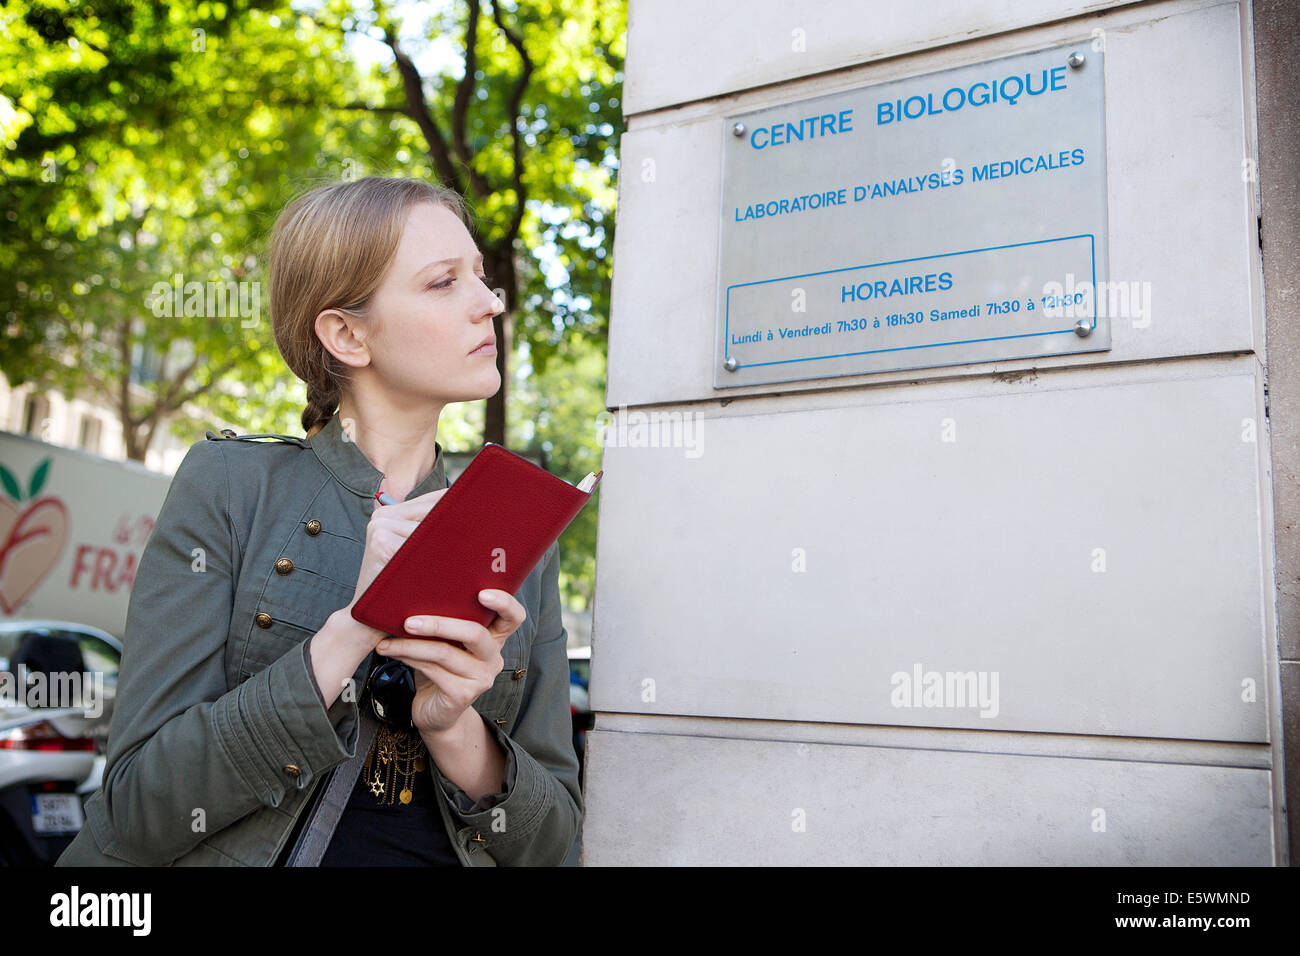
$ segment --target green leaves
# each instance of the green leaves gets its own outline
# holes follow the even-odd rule
[[[48,474],[52,459],[47,457],[37,465],[31,477],[29,484],[28,498],[34,500],[44,485]]]
[[[155,3],[151,0],[110,0],[66,9],[26,0],[11,0],[1,12],[0,75],[0,118],[2,138],[11,142],[0,154],[0,313],[9,332],[0,367],[13,383],[30,382],[89,398],[118,411],[132,457],[141,458],[158,428],[177,416],[191,441],[217,420],[253,430],[290,431],[303,398],[274,349],[265,304],[264,233],[299,181],[337,172],[348,152],[327,138],[323,104],[342,101],[355,69],[328,56],[340,52],[343,38],[292,28],[298,16],[275,0],[256,11],[234,4]],[[174,276],[212,288],[237,284],[244,293],[260,292],[260,316],[223,309],[157,314],[152,307],[155,285],[169,286]],[[48,124],[44,105],[58,105],[59,130]]]
[[[28,491],[25,499],[22,493],[21,486],[15,475],[5,465],[0,465],[0,484],[15,503],[20,503],[24,500],[35,499],[45,484],[51,464],[52,458],[45,458],[36,466],[29,480]]]
[[[14,475],[4,466],[0,464],[0,484],[2,484],[7,494],[17,503],[21,502],[23,498],[19,484]]]
[[[132,456],[141,459],[159,428],[172,428],[190,442],[215,427],[297,434],[305,392],[274,349],[267,298],[266,245],[274,219],[290,198],[319,183],[374,174],[440,179],[427,132],[408,114],[403,82],[381,28],[391,28],[422,74],[426,111],[445,142],[467,151],[451,164],[467,180],[481,223],[476,240],[514,273],[508,293],[516,355],[528,362],[535,377],[506,411],[512,435],[551,442],[548,456],[558,474],[579,479],[596,457],[591,422],[603,403],[626,11],[625,0],[481,0],[469,89],[456,133],[457,93],[466,69],[467,2],[395,5],[329,0],[295,7],[287,0],[96,0],[92,3],[6,0],[0,4],[0,330],[5,336],[0,368],[12,384],[31,382],[116,409]],[[260,285],[261,316],[154,311],[155,286],[183,283]],[[570,530],[562,578],[580,595],[590,586],[595,508]],[[468,435],[484,421],[479,404],[448,408],[439,435]],[[517,233],[515,130],[519,136],[519,172],[527,199]],[[521,94],[526,62],[496,19],[522,43],[531,71]],[[22,487],[5,471],[0,482],[17,501]],[[32,475],[29,496],[45,484],[44,472]]]

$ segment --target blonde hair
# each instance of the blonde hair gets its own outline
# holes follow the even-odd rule
[[[272,230],[269,253],[269,306],[275,341],[288,367],[307,385],[307,405],[300,419],[309,436],[330,419],[338,407],[347,380],[346,367],[325,349],[315,331],[315,319],[322,310],[333,309],[362,319],[397,251],[408,209],[423,202],[443,205],[470,227],[471,217],[464,199],[454,191],[416,179],[374,176],[319,186],[293,200],[283,209]]]

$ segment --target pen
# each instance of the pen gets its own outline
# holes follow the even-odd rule
[[[378,492],[375,496],[377,502],[382,505],[393,505],[399,503],[391,496],[385,492]]]

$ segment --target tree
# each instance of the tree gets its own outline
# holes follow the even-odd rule
[[[500,0],[466,0],[464,7],[434,14],[417,32],[423,36],[447,35],[458,26],[463,37],[458,64],[432,76],[422,76],[407,48],[405,23],[378,1],[370,12],[360,15],[349,0],[333,0],[314,20],[330,30],[381,39],[391,53],[393,68],[389,101],[368,107],[378,113],[403,115],[416,125],[438,179],[465,195],[479,212],[485,272],[491,277],[508,309],[493,321],[498,342],[518,343],[512,319],[523,318],[525,334],[543,366],[564,330],[603,338],[607,335],[608,269],[602,267],[610,245],[617,135],[621,132],[620,92],[625,8],[608,0],[576,0],[561,7],[546,0],[508,6]],[[503,388],[486,402],[484,440],[507,444],[506,412],[512,348],[502,348],[496,357]],[[522,262],[521,246],[554,250],[548,261]]]
[[[33,380],[69,393],[96,396],[119,411],[129,457],[141,460],[158,429],[191,402],[230,413],[249,392],[276,418],[291,410],[291,395],[262,310],[257,244],[265,219],[291,186],[288,155],[319,155],[327,146],[323,116],[301,112],[280,123],[265,102],[286,79],[304,88],[342,85],[340,68],[293,71],[295,63],[310,63],[305,39],[288,42],[276,17],[251,8],[237,19],[226,5],[202,3],[194,15],[163,5],[115,0],[70,8],[16,0],[0,14],[0,124],[8,150],[1,163],[0,314],[5,320],[0,368],[14,385]],[[242,63],[219,54],[228,46],[257,47],[260,55]]]
[[[527,351],[517,373],[517,386],[511,406],[512,426],[528,445],[536,445],[545,456],[548,469],[573,483],[601,467],[601,450],[596,433],[603,407],[606,364],[604,349],[593,339],[575,336],[562,339],[542,372],[533,367]],[[600,491],[599,485],[591,501],[586,504],[563,534],[561,541],[561,586],[573,607],[588,608],[594,595],[597,520]]]
[[[12,384],[33,381],[74,394],[96,393],[119,410],[131,456],[139,459],[169,420],[193,438],[218,421],[249,431],[295,432],[304,393],[274,349],[262,293],[269,229],[284,203],[315,183],[378,173],[437,179],[467,194],[478,215],[477,238],[509,311],[497,325],[503,391],[482,406],[445,411],[439,434],[463,434],[465,422],[481,420],[485,440],[549,442],[548,458],[557,473],[580,478],[594,444],[592,421],[602,402],[626,12],[620,0],[459,0],[420,18],[338,0],[324,0],[308,13],[281,0],[6,0],[0,14],[0,364]],[[511,353],[525,356],[529,387],[506,418]],[[590,581],[590,555],[570,547],[562,574],[567,582]],[[595,509],[589,506],[565,539],[594,532]]]
[[[511,347],[529,341],[539,369],[564,334],[606,335],[610,246],[625,13],[620,2],[589,0],[565,5],[468,1],[419,23],[415,36],[442,36],[453,19],[461,24],[459,62],[425,78],[415,66],[418,39],[383,7],[362,11],[335,0],[309,18],[281,2],[170,4],[133,0],[100,0],[93,7],[14,0],[0,13],[0,130],[8,148],[1,162],[0,314],[5,320],[0,368],[15,384],[35,379],[70,392],[95,392],[118,408],[132,457],[142,457],[158,427],[192,402],[233,421],[290,419],[299,398],[270,346],[270,335],[253,317],[172,302],[171,314],[156,315],[154,290],[180,276],[216,291],[228,283],[260,283],[265,235],[276,212],[308,178],[346,178],[366,170],[433,176],[465,193],[478,211],[486,265],[510,310],[496,321],[503,389],[487,403],[483,438],[507,444],[505,416]],[[364,75],[345,47],[345,39],[361,35],[383,42],[392,58]]]

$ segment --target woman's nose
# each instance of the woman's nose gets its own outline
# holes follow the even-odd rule
[[[504,291],[490,289],[484,283],[484,292],[486,296],[485,308],[489,310],[491,315],[494,316],[505,311],[504,298]]]

